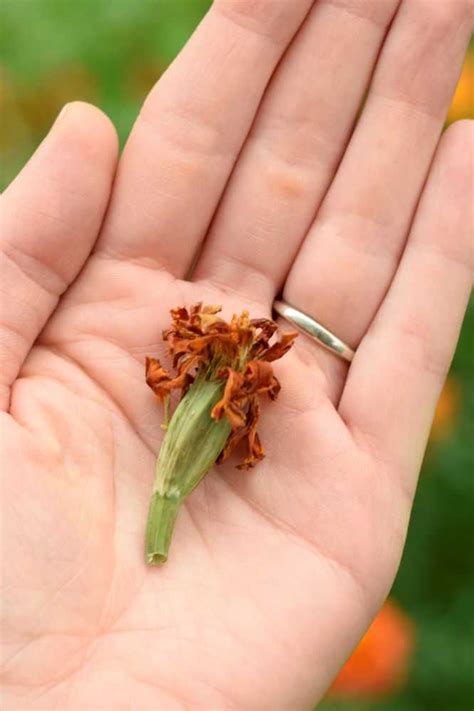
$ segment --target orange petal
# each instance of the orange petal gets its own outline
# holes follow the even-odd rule
[[[259,407],[257,398],[253,397],[249,404],[244,425],[234,430],[230,435],[222,452],[217,461],[218,465],[226,460],[243,439],[247,438],[248,455],[242,464],[238,465],[237,468],[242,469],[249,469],[261,459],[264,457],[264,451],[256,431],[256,426],[259,415]]]
[[[171,378],[169,373],[163,368],[158,360],[154,358],[146,357],[146,381],[149,386],[158,397],[163,400],[167,397],[173,389],[185,388],[189,387],[190,382],[190,378],[188,371],[194,364],[194,359],[191,359],[175,378]]]
[[[219,456],[217,460],[217,464],[220,464],[227,460],[228,458],[240,442],[246,435],[247,431],[245,427],[236,430],[232,432],[227,440],[224,448]]]
[[[163,383],[171,380],[169,372],[164,368],[158,360],[147,356],[146,359],[146,381],[150,388],[156,392],[162,385]]]
[[[243,374],[232,370],[229,368],[223,372],[227,372],[227,379],[223,395],[220,401],[217,402],[212,411],[210,416],[219,421],[224,415],[228,416],[234,429],[233,418],[235,421],[235,426],[242,426],[245,422],[245,416],[243,412],[241,417],[237,423],[236,406],[238,403],[244,380]]]
[[[260,413],[260,408],[257,397],[254,397],[250,402],[247,424],[247,437],[248,455],[244,461],[236,468],[241,469],[248,469],[252,467],[264,458],[265,452],[256,429]]]
[[[271,399],[275,399],[280,389],[279,382],[273,373],[273,369],[270,363],[260,360],[255,360],[248,363],[244,372],[244,377],[246,385],[246,390],[247,394],[254,393],[260,393],[258,394],[268,393]]]
[[[294,341],[299,334],[295,332],[288,332],[281,335],[280,340],[270,347],[261,357],[264,361],[270,362],[274,361],[280,358],[287,353],[293,344]]]
[[[274,321],[269,319],[253,319],[250,324],[256,329],[260,331],[257,336],[251,350],[251,354],[252,358],[259,358],[269,347],[269,341],[276,331],[278,327]]]
[[[186,308],[184,307],[176,307],[170,310],[173,322],[174,321],[188,321],[189,319],[189,314]]]

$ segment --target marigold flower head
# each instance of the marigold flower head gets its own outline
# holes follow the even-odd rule
[[[277,330],[277,324],[269,319],[250,319],[248,312],[244,310],[240,316],[234,315],[229,324],[219,316],[221,306],[197,303],[189,311],[182,306],[171,310],[172,326],[163,332],[163,338],[167,343],[175,374],[171,374],[157,359],[148,357],[146,361],[146,381],[158,397],[165,403],[173,390],[178,389],[184,395],[199,374],[209,381],[220,381],[225,385],[222,399],[212,408],[211,417],[217,421],[226,416],[232,427],[232,432],[217,462],[225,461],[239,442],[246,440],[248,445],[248,455],[240,468],[249,468],[265,456],[256,430],[259,414],[259,397],[265,394],[274,401],[281,387],[269,363],[282,357],[290,348],[297,335],[296,333],[285,333],[271,346],[270,340]]]

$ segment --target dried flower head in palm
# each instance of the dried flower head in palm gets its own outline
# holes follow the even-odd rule
[[[181,307],[171,310],[172,326],[162,334],[168,346],[174,373],[170,373],[155,358],[146,358],[146,381],[169,412],[170,396],[173,390],[180,391],[181,399],[166,428],[166,434],[158,457],[156,477],[147,530],[147,562],[158,563],[165,560],[178,507],[183,498],[194,488],[216,461],[220,463],[226,459],[239,443],[246,443],[247,455],[238,468],[250,468],[265,456],[257,431],[260,409],[259,398],[264,395],[274,401],[280,389],[280,385],[273,372],[271,363],[286,354],[296,337],[296,333],[286,333],[270,346],[270,342],[278,327],[271,319],[251,319],[246,311],[227,322],[219,316],[221,306],[204,306],[199,302],[189,310]]]

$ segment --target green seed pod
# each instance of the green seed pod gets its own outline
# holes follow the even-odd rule
[[[211,412],[214,406],[222,397],[225,385],[222,380],[207,380],[201,375],[190,388],[177,407],[166,432],[157,461],[156,474],[148,516],[146,536],[146,563],[156,565],[166,561],[173,530],[179,507],[184,498],[193,490],[215,463],[224,447],[232,428],[227,418],[216,420],[211,417]]]

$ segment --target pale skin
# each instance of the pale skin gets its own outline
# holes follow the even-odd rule
[[[178,58],[148,96],[119,161],[114,127],[98,109],[82,103],[69,104],[29,163],[2,196],[1,396],[3,431],[2,478],[2,620],[4,709],[310,710],[322,696],[388,594],[400,560],[417,479],[436,402],[453,354],[472,283],[472,124],[464,120],[439,136],[472,29],[472,3],[464,0],[273,0],[217,0]],[[168,563],[148,569],[142,555],[145,522],[160,437],[161,410],[143,381],[145,355],[164,356],[161,335],[173,306],[197,302],[223,303],[225,316],[247,307],[255,317],[268,316],[277,293],[324,324],[358,351],[350,368],[301,336],[290,354],[274,365],[283,390],[276,404],[264,404],[260,432],[268,457],[251,472],[236,471],[233,462],[212,471],[187,501],[178,520]],[[358,109],[368,87],[367,102],[354,130]]]

